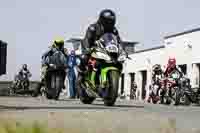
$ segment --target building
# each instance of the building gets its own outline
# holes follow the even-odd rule
[[[128,99],[130,96],[130,92],[131,84],[134,80],[136,82],[138,87],[137,94],[137,98],[140,100],[145,100],[147,97],[149,93],[149,89],[148,88],[151,82],[151,72],[152,66],[156,64],[161,64],[164,68],[167,63],[168,58],[171,56],[175,57],[177,61],[177,65],[179,65],[184,73],[191,79],[191,84],[193,88],[198,87],[200,87],[200,51],[199,53],[200,47],[200,28],[196,29],[195,29],[176,34],[164,37],[163,45],[156,47],[148,49],[137,51],[129,56],[134,60],[127,60],[124,66],[123,74],[121,78],[121,89],[124,89],[126,95]]]

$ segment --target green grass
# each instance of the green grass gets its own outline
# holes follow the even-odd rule
[[[98,131],[97,130],[95,131],[95,129],[91,131],[91,130],[89,131],[86,127],[78,128],[69,128],[65,129],[59,128],[54,128],[48,127],[47,121],[46,124],[36,121],[30,123],[20,122],[17,121],[12,119],[13,120],[2,120],[1,118],[0,123],[0,133],[86,133],[90,132],[90,133],[94,132],[94,133]],[[160,128],[154,130],[142,129],[136,129],[130,132],[142,133],[177,133],[176,125],[176,121],[173,119],[169,119],[167,122],[160,125]],[[110,133],[113,131],[111,130],[101,129],[103,130],[97,132],[99,133]],[[119,133],[126,133],[127,131],[126,129],[116,131]],[[195,131],[197,132],[192,132],[195,133],[199,133],[199,131]],[[129,132],[131,131],[128,131]]]
[[[50,133],[47,130],[47,126],[44,125],[38,122],[36,122],[29,124],[23,124],[19,122],[8,120],[3,120],[5,121],[1,121],[0,124],[0,133]]]
[[[35,121],[31,123],[18,122],[14,120],[1,120],[0,123],[0,133],[69,133],[67,132],[72,133],[79,133],[81,130],[73,128],[74,129],[69,128],[71,129],[54,128],[48,127],[48,124],[41,123],[37,121]]]
[[[55,128],[51,128],[46,125],[48,124],[43,124],[36,121],[32,123],[25,123],[19,122],[12,120],[4,120],[0,122],[0,133],[65,133],[64,130],[64,129]]]

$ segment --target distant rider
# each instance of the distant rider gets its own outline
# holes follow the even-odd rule
[[[171,74],[175,71],[179,73],[181,78],[183,76],[183,72],[181,71],[180,66],[179,68],[176,64],[176,59],[171,57],[168,59],[168,62],[167,67],[164,73],[164,76],[169,78],[170,76],[171,78]]]
[[[22,67],[15,78],[15,80],[17,83],[23,81],[23,80],[27,80],[27,83],[29,87],[30,82],[29,81],[29,77],[33,76],[32,75],[28,69],[28,68],[27,64],[23,64]]]
[[[156,95],[156,99],[153,100],[159,100],[159,98],[158,93],[161,87],[160,81],[163,77],[163,72],[162,68],[160,64],[155,64],[152,68],[152,76],[150,88],[151,90],[149,97],[147,101],[150,102],[153,95]],[[153,89],[155,89],[154,86],[157,85],[158,87],[156,91]],[[155,93],[157,94],[154,94]]]
[[[52,45],[49,49],[49,50],[45,52],[42,56],[42,61],[41,74],[40,81],[41,79],[39,86],[37,86],[36,91],[36,95],[41,94],[40,90],[43,85],[45,84],[45,80],[47,71],[47,69],[49,66],[48,62],[46,61],[47,57],[51,56],[57,51],[62,51],[64,55],[65,54],[66,56],[64,46],[64,39],[60,38],[54,40]]]

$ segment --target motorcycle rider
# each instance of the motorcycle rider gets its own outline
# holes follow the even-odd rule
[[[47,69],[49,66],[48,62],[46,61],[47,57],[51,56],[52,55],[57,51],[58,51],[58,50],[63,52],[64,55],[66,55],[65,52],[66,54],[64,47],[64,39],[62,38],[57,38],[52,42],[54,43],[50,46],[49,50],[46,51],[42,56],[42,60],[41,73],[40,82],[36,89],[36,91],[35,95],[41,94],[40,90],[41,88],[45,83],[45,79],[47,71]]]
[[[30,82],[29,81],[29,77],[33,76],[32,75],[28,69],[28,65],[27,64],[23,64],[22,67],[18,73],[15,77],[15,85],[16,85],[23,80],[27,80],[27,86],[29,86]]]
[[[174,57],[170,57],[168,60],[167,68],[166,69],[164,73],[165,78],[166,77],[170,77],[172,73],[172,72],[177,71],[180,75],[181,78],[183,76],[183,72],[181,71],[180,66],[179,68],[176,64],[176,59]]]
[[[157,64],[153,66],[152,77],[152,85],[157,84],[158,84],[158,79],[157,81],[158,77],[161,78],[162,77],[163,73],[163,71],[160,64]],[[161,77],[159,77],[160,75]]]
[[[159,100],[158,92],[159,92],[161,85],[160,87],[159,78],[160,80],[163,76],[163,71],[160,64],[155,64],[152,68],[152,82],[150,86],[151,91],[149,97],[147,101],[150,102],[152,97],[152,95],[156,95],[156,99],[154,100]],[[158,87],[156,91],[156,94],[154,94],[154,85],[158,85]]]
[[[62,51],[63,53],[64,54],[65,54],[64,47],[64,39],[60,38],[56,38],[58,39],[55,39],[52,45],[49,50],[45,52],[42,56],[42,70],[41,81],[44,81],[46,75],[46,71],[48,67],[49,64],[46,62],[46,58],[49,56],[53,55],[56,51]]]
[[[166,68],[164,72],[164,77],[165,79],[174,78],[172,77],[174,72],[178,72],[179,76],[182,77],[183,77],[183,73],[180,68],[180,66],[179,68],[176,64],[176,60],[175,57],[171,57],[168,59],[168,63]],[[165,91],[162,91],[161,94],[161,102],[159,103],[163,104],[164,102],[164,95]],[[167,84],[167,80],[164,80],[164,85],[166,88]],[[171,91],[169,91],[169,95],[171,95]]]
[[[117,38],[119,44],[121,44],[121,40],[117,29],[115,26],[116,20],[116,16],[114,12],[110,9],[105,9],[100,12],[99,17],[96,23],[90,25],[87,30],[86,33],[85,37],[82,44],[82,52],[84,56],[82,57],[81,64],[79,67],[80,69],[83,73],[86,72],[86,68],[90,55],[89,49],[94,46],[95,46],[95,41],[99,40],[102,35],[106,33],[113,33]],[[120,45],[120,48],[124,51],[125,51],[123,47],[123,46]],[[120,67],[121,70],[122,68],[122,66],[118,66]]]

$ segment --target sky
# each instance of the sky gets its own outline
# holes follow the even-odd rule
[[[103,9],[108,8],[112,9],[116,12],[117,20],[117,25],[116,25],[123,40],[136,41],[140,42],[140,46],[144,48],[152,47],[162,45],[163,37],[169,35],[179,32],[200,27],[200,19],[199,15],[200,11],[200,1],[190,0],[168,0],[166,1],[158,0],[94,0],[0,0],[0,39],[8,43],[7,71],[7,75],[1,76],[0,80],[12,80],[14,75],[19,69],[23,63],[27,63],[33,75],[31,80],[39,80],[40,70],[41,55],[48,47],[53,39],[58,36],[62,36],[66,38],[77,37],[83,37],[87,28],[90,23],[93,23],[97,20],[99,12]]]

